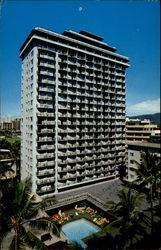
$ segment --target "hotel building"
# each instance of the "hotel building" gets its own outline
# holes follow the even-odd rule
[[[128,66],[128,58],[117,53],[115,48],[111,47],[103,41],[103,38],[85,31],[76,32],[69,30],[60,34],[38,27],[32,30],[20,49],[20,56],[22,60],[22,118],[21,130],[22,134],[21,157],[21,175],[23,179],[28,176],[32,176],[32,190],[41,196],[52,195],[65,190],[74,188],[84,185],[90,184],[119,177],[119,167],[125,167],[125,71]]]
[[[138,119],[132,119],[127,118],[126,121],[126,140],[129,141],[147,141],[149,140],[151,136],[160,136],[160,129],[157,125],[152,123],[150,120],[146,119],[142,120]]]

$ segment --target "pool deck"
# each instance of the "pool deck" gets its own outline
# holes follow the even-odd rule
[[[45,210],[50,210],[53,208],[58,208],[64,205],[69,205],[67,204],[75,203],[84,199],[90,200],[91,199],[95,205],[101,208],[102,210],[107,211],[107,207],[105,208],[104,204],[109,201],[119,202],[119,199],[117,195],[117,192],[123,189],[124,187],[122,183],[119,179],[115,179],[115,180],[106,181],[99,183],[83,187],[81,187],[74,189],[66,191],[64,191],[55,195],[57,202],[57,203],[50,206]],[[66,241],[65,237],[63,238],[53,238],[50,242],[50,244],[60,241]],[[145,200],[139,207],[142,209],[148,206]]]
[[[57,235],[52,235],[52,238],[49,240],[44,241],[45,245],[48,246],[49,246],[60,241],[65,242],[67,241],[67,238],[63,232],[61,230],[60,235],[60,237],[55,236]]]
[[[116,180],[107,181],[87,186],[65,191],[56,195],[55,196],[58,202],[58,203],[55,204],[50,206],[45,210],[49,210],[53,208],[58,208],[61,206],[77,202],[78,201],[85,199],[90,200],[90,199],[94,201],[97,206],[104,210],[104,203],[105,203],[110,200],[116,201],[118,200],[117,195],[116,193],[123,188],[123,187],[120,180],[118,179],[114,179]],[[59,237],[53,236],[51,240],[45,241],[44,243],[49,246],[57,242],[62,241],[66,242],[66,238],[65,235],[61,235],[60,239]]]

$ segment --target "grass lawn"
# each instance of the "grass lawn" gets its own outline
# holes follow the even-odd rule
[[[20,138],[16,137],[11,138],[13,137],[11,137],[9,138],[4,139],[6,138],[0,138],[0,141],[5,139],[5,140],[11,144],[12,144],[17,141],[20,141]]]
[[[67,211],[66,214],[69,214],[71,218],[71,221],[76,220],[83,218],[88,220],[93,221],[93,217],[92,217],[87,213],[80,214],[76,215],[75,213],[78,211],[75,210],[70,210],[72,211]]]
[[[17,141],[20,141],[20,138],[16,137],[12,138],[7,138],[6,140],[10,143],[12,144]]]
[[[62,215],[57,214],[51,217],[57,216],[56,220],[59,221],[57,222],[63,225],[72,221],[78,220],[83,218],[88,220],[100,227],[102,229],[110,222],[104,218],[98,213],[97,212],[92,214],[88,213],[88,211],[84,210],[84,211],[80,213],[79,210],[73,208],[73,209],[68,210],[63,212]],[[102,222],[100,223],[98,222],[102,220]]]

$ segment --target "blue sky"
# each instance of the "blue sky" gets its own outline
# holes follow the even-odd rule
[[[58,1],[51,0],[49,1],[10,1],[4,1],[1,7],[0,36],[1,59],[0,61],[1,103],[1,109],[2,115],[11,115],[14,117],[20,117],[21,83],[21,61],[19,57],[19,49],[22,44],[32,29],[37,26],[49,29],[59,33],[70,29],[76,31],[85,30],[103,37],[110,46],[117,48],[117,52],[121,54],[129,57],[131,67],[127,69],[126,90],[127,115],[143,114],[160,112],[159,108],[160,98],[160,12],[159,1],[123,1],[109,0],[103,1],[99,0],[95,1],[68,1],[70,0]]]

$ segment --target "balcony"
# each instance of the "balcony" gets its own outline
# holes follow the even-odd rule
[[[42,145],[41,147],[40,145],[40,150],[48,150],[55,149],[55,146],[53,145]],[[39,150],[39,149],[38,148],[38,150]]]
[[[38,95],[38,99],[43,100],[53,100],[53,97],[52,96],[42,95]]]
[[[44,87],[40,87],[39,86],[38,91],[48,92],[52,92],[53,94],[55,90],[50,88]]]
[[[43,54],[40,53],[39,56],[40,57],[42,58],[51,60],[55,60],[55,57],[53,56],[51,56]]]
[[[51,121],[46,120],[42,121],[42,125],[55,125],[55,121]]]
[[[39,73],[40,74],[48,76],[53,76],[54,72],[49,72],[45,70],[40,70]]]
[[[53,105],[51,104],[43,104],[39,103],[38,105],[37,103],[37,108],[44,108],[49,109],[53,109]]]
[[[41,129],[40,133],[53,133],[53,129],[43,128],[45,129]]]
[[[54,153],[46,153],[42,154],[39,154],[35,157],[38,159],[52,158],[56,156],[55,155]]]
[[[54,113],[42,112],[37,112],[37,116],[42,117],[55,117],[55,114]]]
[[[47,79],[41,79],[41,82],[44,83],[51,84],[55,84],[55,79],[51,80]]]
[[[37,165],[38,169],[39,167],[42,168],[40,167],[44,168],[42,167],[48,167],[55,166],[55,162],[53,161],[42,161],[44,162],[39,162]]]
[[[37,176],[41,176],[39,177],[45,176],[54,175],[55,173],[56,172],[52,169],[50,170],[46,170],[38,171]]]
[[[41,179],[43,180],[39,179],[36,181],[37,185],[41,185],[48,184],[55,181],[55,177],[53,177],[49,178],[43,179],[45,178]]]
[[[55,64],[54,63],[52,64],[40,62],[39,66],[41,66],[50,68],[54,69],[53,68]]]
[[[39,137],[38,140],[40,142],[52,141],[54,139],[51,137],[45,136],[47,137]]]

